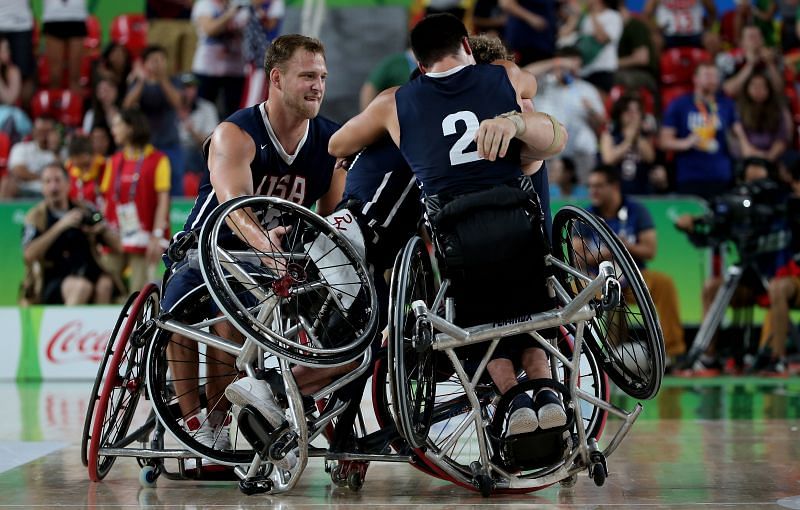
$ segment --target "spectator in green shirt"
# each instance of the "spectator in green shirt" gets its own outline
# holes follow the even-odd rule
[[[360,92],[360,109],[363,111],[370,102],[382,91],[391,87],[401,85],[407,82],[411,72],[418,66],[411,49],[407,49],[403,52],[390,55],[382,60],[370,73]]]
[[[633,15],[622,3],[618,9],[623,18],[624,26],[618,48],[618,69],[615,75],[615,83],[629,89],[637,89],[644,86],[656,96],[659,70],[659,64],[650,26],[641,19]]]

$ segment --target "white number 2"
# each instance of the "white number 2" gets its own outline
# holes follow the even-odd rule
[[[464,151],[474,139],[479,123],[477,116],[472,111],[460,111],[449,115],[443,120],[442,124],[443,134],[446,136],[457,134],[456,125],[458,121],[463,121],[466,126],[466,130],[450,149],[449,153],[450,161],[452,166],[473,162],[482,159],[478,154],[477,150],[466,152]]]

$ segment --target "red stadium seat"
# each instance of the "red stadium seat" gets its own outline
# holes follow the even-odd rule
[[[7,133],[0,131],[0,176],[7,174],[8,158],[10,153],[11,143],[9,135]]]
[[[112,41],[127,47],[133,58],[137,58],[147,45],[147,20],[143,14],[130,13],[117,16],[113,19],[110,30],[110,37]]]
[[[44,55],[37,56],[37,70],[38,84],[40,88],[49,88],[51,84],[51,75],[47,60]]]
[[[668,86],[691,85],[694,71],[699,63],[710,61],[710,56],[708,52],[702,49],[687,47],[681,47],[668,49],[662,53],[660,60],[661,76],[661,84]]]
[[[645,87],[641,87],[634,91],[639,97],[641,101],[644,113],[649,114],[655,114],[655,100],[652,92]],[[611,90],[607,97],[606,103],[607,111],[609,114],[614,103],[624,94],[630,90],[620,85],[615,85]]]
[[[84,40],[84,48],[90,53],[99,53],[102,39],[102,28],[99,19],[93,15],[89,15],[86,19],[87,35]]]
[[[40,90],[34,94],[31,103],[32,116],[35,118],[45,114],[53,117],[60,122],[71,127],[77,127],[81,125],[83,118],[83,99],[80,95],[73,93],[68,90],[57,90]]]
[[[736,9],[732,9],[723,13],[720,19],[720,35],[722,42],[727,44],[728,47],[736,47],[738,44],[738,36],[735,32]]]
[[[676,98],[685,94],[693,91],[693,87],[688,85],[678,85],[680,86],[664,87],[661,88],[661,104],[662,112],[665,112],[670,103]]]

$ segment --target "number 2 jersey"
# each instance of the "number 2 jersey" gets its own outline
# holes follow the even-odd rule
[[[504,67],[490,64],[460,66],[441,73],[428,73],[402,86],[395,95],[400,131],[400,149],[420,183],[424,194],[459,194],[477,191],[516,179],[521,173],[519,153],[520,141],[513,139],[505,157],[491,162],[479,157],[474,139],[481,121],[513,110],[519,111],[516,94]]]
[[[255,142],[256,155],[250,165],[254,194],[281,198],[308,207],[312,205],[327,192],[330,186],[335,160],[328,152],[328,143],[331,136],[341,126],[319,115],[309,121],[307,130],[294,155],[287,154],[279,142],[269,123],[265,110],[266,102],[252,107],[239,110],[225,120],[241,127]],[[211,212],[219,203],[210,182],[210,175],[206,174],[191,212],[184,226],[185,231],[201,227]],[[208,159],[208,142],[204,147],[204,157]]]

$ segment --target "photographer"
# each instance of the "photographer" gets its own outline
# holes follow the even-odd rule
[[[733,243],[741,259],[735,263],[739,271],[727,274],[730,281],[724,280],[722,276],[712,276],[705,281],[702,295],[704,322],[718,320],[717,313],[724,313],[724,309],[713,311],[714,317],[708,317],[714,301],[724,284],[735,284],[731,297],[725,304],[735,308],[751,306],[763,302],[767,288],[767,282],[777,274],[778,268],[786,264],[791,257],[788,247],[789,235],[786,218],[787,193],[770,176],[775,173],[773,166],[765,160],[758,158],[749,158],[742,163],[743,184],[733,189],[730,193],[718,196],[710,202],[711,213],[700,216],[681,216],[676,222],[676,227],[686,232],[694,245],[704,247],[717,247],[725,243]],[[694,340],[702,342],[695,348],[702,347],[705,351],[694,368],[716,372],[722,367],[717,355],[715,346],[705,349],[714,333],[712,329],[705,337]]]
[[[114,288],[114,283],[110,275],[103,271],[97,261],[98,243],[101,242],[116,251],[120,250],[119,238],[107,227],[99,212],[68,199],[69,178],[65,169],[55,162],[44,167],[42,174],[42,187],[45,199],[32,208],[25,217],[22,244],[27,273],[22,288],[21,304],[56,304],[77,305],[91,303],[110,303]]]

